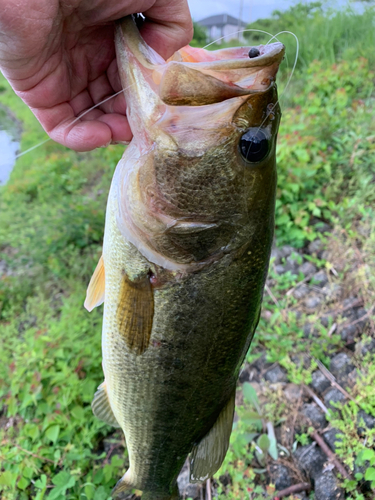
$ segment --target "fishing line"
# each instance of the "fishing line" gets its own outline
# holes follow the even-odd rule
[[[256,32],[265,34],[271,37],[265,45],[269,45],[274,39],[281,43],[278,37],[282,34],[287,34],[291,35],[295,38],[296,44],[296,53],[294,61],[290,75],[284,88],[280,94],[275,104],[270,108],[269,112],[272,112],[280,101],[289,86],[295,71],[296,65],[298,61],[299,51],[299,40],[296,34],[290,31],[284,30],[274,35],[264,30],[254,29],[246,29],[244,30],[239,30],[219,38],[208,44],[203,48],[205,49],[211,45],[230,36],[241,33],[250,32]],[[259,126],[257,132],[257,134],[265,122],[268,118],[269,114],[268,114]],[[285,55],[287,64],[288,64],[287,52]],[[252,141],[250,145],[251,148]]]
[[[52,140],[51,138],[48,138],[35,145],[24,151],[23,151],[15,156],[15,159],[17,159],[22,156],[41,146],[46,143]]]
[[[296,34],[292,32],[288,31],[281,31],[275,35],[271,35],[272,38],[268,41],[266,45],[267,45],[274,39],[279,41],[277,37],[281,34],[289,34],[295,37],[296,43],[296,54],[294,62],[291,73],[287,81],[286,85],[278,98],[275,104],[269,109],[269,113],[267,115],[260,124],[256,133],[258,133],[268,118],[275,108],[279,103],[281,98],[286,91],[289,85],[295,71],[296,65],[298,60],[299,50],[299,40]],[[250,141],[250,147],[248,153],[249,154],[252,143]]]
[[[291,34],[295,38],[297,47],[296,50],[296,55],[292,70],[285,87],[281,93],[279,99],[283,96],[286,90],[289,85],[294,73],[298,58],[299,50],[299,41],[297,36],[293,33],[289,31],[282,31],[274,35],[264,30],[254,29],[248,29],[244,30],[240,30],[236,32],[226,35],[215,40],[206,45],[203,49],[205,49],[210,46],[217,42],[235,34],[243,33],[248,32],[256,32],[265,34],[271,37],[269,41],[265,44],[268,45],[274,39],[280,41],[277,37],[281,34]],[[135,83],[127,87],[104,99],[86,110],[74,119],[72,123],[68,126],[71,127],[75,124],[91,111],[96,108],[132,87]],[[52,140],[51,138],[47,138],[39,143],[16,155],[15,158],[16,159],[34,150],[48,142]],[[276,106],[279,101],[277,101]],[[287,53],[286,56],[287,59]]]

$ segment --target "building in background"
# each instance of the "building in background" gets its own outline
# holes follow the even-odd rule
[[[225,41],[236,39],[240,41],[241,43],[245,41],[242,33],[237,32],[246,28],[246,23],[228,14],[221,14],[207,17],[197,22],[200,25],[206,29],[208,37],[208,41],[213,41],[225,36]],[[221,41],[216,42],[221,44]]]

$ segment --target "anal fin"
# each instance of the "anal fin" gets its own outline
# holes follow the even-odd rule
[[[86,299],[84,303],[84,307],[90,312],[96,307],[100,305],[104,302],[105,288],[105,274],[103,256],[101,256],[88,286],[86,294]]]
[[[190,455],[190,480],[192,483],[201,482],[213,476],[220,467],[224,459],[229,446],[229,441],[232,429],[235,404],[235,390],[226,405],[221,412],[213,426],[203,439],[194,447]]]
[[[120,427],[114,415],[110,404],[106,387],[106,382],[103,382],[98,388],[97,392],[95,393],[94,398],[91,405],[94,415],[101,420],[107,424],[116,427]]]

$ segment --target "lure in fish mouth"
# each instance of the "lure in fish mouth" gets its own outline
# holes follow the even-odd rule
[[[238,375],[258,322],[273,234],[276,181],[275,150],[280,111],[278,104],[275,77],[284,53],[283,44],[225,49],[213,52],[186,46],[166,62],[143,41],[131,17],[118,24],[116,35],[117,59],[127,104],[127,115],[134,137],[117,166],[108,198],[103,253],[89,286],[85,306],[90,310],[104,301],[103,338],[102,342],[104,381],[96,393],[92,406],[94,413],[104,421],[124,431],[131,466],[115,488],[114,493],[136,488],[144,491],[143,499],[170,500],[178,497],[176,478],[189,454],[191,481],[204,481],[219,469],[227,451],[233,420],[235,391]]]

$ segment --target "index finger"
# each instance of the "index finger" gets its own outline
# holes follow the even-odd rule
[[[189,43],[193,36],[193,24],[188,4],[186,0],[180,0],[172,2],[169,0],[159,0],[152,7],[143,13],[147,19],[141,29],[141,34],[145,41],[165,59],[169,58],[178,50]]]

